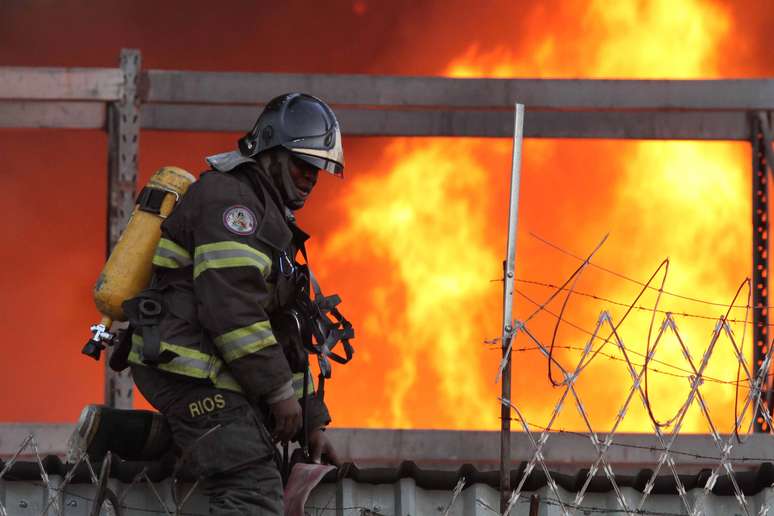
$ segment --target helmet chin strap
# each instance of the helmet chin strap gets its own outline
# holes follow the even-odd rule
[[[290,175],[289,153],[285,152],[268,152],[260,157],[262,165],[267,169],[282,197],[283,201],[288,208],[293,211],[300,209],[304,206],[305,201],[299,193]]]

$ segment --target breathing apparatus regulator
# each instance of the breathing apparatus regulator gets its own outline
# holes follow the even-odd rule
[[[94,302],[102,317],[100,322],[91,326],[92,337],[83,348],[82,353],[99,361],[102,350],[113,343],[115,335],[109,331],[112,323],[128,320],[122,308],[123,302],[137,295],[149,285],[152,269],[152,259],[161,236],[161,223],[172,211],[191,184],[195,181],[195,177],[183,169],[175,167],[163,167],[156,171],[139,195],[130,219],[126,227],[111,253],[93,289]]]

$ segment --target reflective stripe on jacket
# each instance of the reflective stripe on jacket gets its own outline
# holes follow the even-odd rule
[[[268,319],[278,305],[276,282],[279,275],[273,271],[273,264],[281,252],[292,252],[293,235],[267,175],[255,164],[247,164],[229,172],[206,172],[192,185],[177,207],[162,225],[162,236],[153,259],[155,284],[164,299],[165,312],[160,325],[161,345],[160,360],[152,366],[164,371],[193,378],[211,380],[216,386],[243,392],[254,402],[272,402],[291,397],[297,389],[296,379]],[[129,363],[142,364],[142,338],[135,334]]]

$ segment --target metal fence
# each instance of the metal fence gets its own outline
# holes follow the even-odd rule
[[[555,358],[558,346],[556,339],[557,329],[567,322],[564,317],[565,309],[583,272],[592,265],[592,258],[604,242],[604,238],[565,282],[553,288],[553,292],[532,311],[520,320],[513,320],[510,342],[497,375],[499,381],[513,351],[530,349],[541,353],[547,361],[548,383],[561,393],[546,422],[531,422],[524,416],[524,410],[511,400],[501,398],[502,405],[509,407],[529,440],[531,457],[518,485],[509,498],[506,514],[522,499],[524,486],[533,470],[540,469],[547,478],[553,501],[565,516],[573,515],[583,503],[593,478],[600,472],[610,482],[621,512],[625,514],[643,514],[657,477],[664,469],[673,476],[685,513],[694,516],[706,514],[708,497],[721,474],[728,475],[739,507],[746,516],[755,514],[737,481],[731,454],[735,447],[744,446],[743,436],[752,430],[753,421],[760,416],[770,430],[772,425],[770,402],[766,397],[772,350],[770,345],[756,369],[746,359],[743,348],[750,320],[752,288],[749,278],[743,281],[724,314],[718,317],[708,345],[700,357],[693,356],[680,331],[673,313],[659,309],[669,269],[669,260],[664,260],[619,318],[614,319],[606,309],[601,312],[584,346],[579,348],[580,356],[572,367]],[[615,473],[607,457],[622,422],[635,404],[640,404],[647,414],[657,441],[660,457],[640,495],[626,497],[617,483]],[[570,405],[575,405],[586,431],[574,433],[588,440],[595,449],[596,457],[589,467],[583,484],[571,500],[561,494],[544,457],[559,416]],[[622,363],[630,378],[623,403],[618,410],[611,428],[605,428],[606,435],[601,436],[599,428],[595,429],[576,383],[589,369],[590,364],[599,356],[614,357]],[[716,455],[706,455],[706,459],[713,459],[714,465],[704,484],[701,495],[689,497],[676,468],[684,453],[674,448],[689,409],[697,406],[706,423],[716,449]],[[738,365],[737,382],[728,382],[735,387],[737,401],[740,391],[744,393],[741,405],[736,406],[732,433],[725,437],[720,435],[709,409],[709,400],[701,391],[706,382],[719,381],[705,373],[711,358],[723,344],[730,346]],[[675,366],[659,359],[666,337],[672,334],[687,366],[678,368],[689,388],[687,395],[674,415],[664,422],[655,418],[653,406],[659,401],[649,395],[648,376],[656,363]],[[649,290],[656,294],[655,304],[645,309],[651,313],[645,353],[640,353],[626,345],[621,336],[621,328],[634,309],[644,309],[639,303]],[[556,319],[553,334],[545,338],[532,328],[537,316],[549,310],[547,305],[562,298],[561,309],[550,314]],[[744,329],[740,338],[732,331],[730,315],[733,309],[745,309]],[[756,513],[760,516],[768,513],[770,506],[764,503]],[[743,428],[744,419],[749,419],[749,427]],[[518,348],[517,342],[526,343],[527,347]]]

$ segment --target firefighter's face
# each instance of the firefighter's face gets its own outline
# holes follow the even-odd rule
[[[303,202],[305,202],[316,184],[318,177],[319,169],[303,160],[293,157],[289,161],[289,172],[292,180]]]

